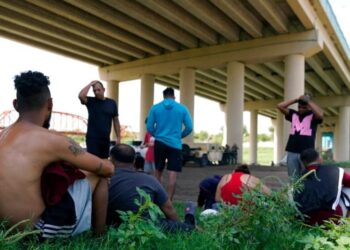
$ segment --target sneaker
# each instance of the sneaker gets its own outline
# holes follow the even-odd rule
[[[195,224],[195,214],[196,206],[194,202],[190,201],[187,201],[185,207],[185,223],[189,224],[194,226]]]

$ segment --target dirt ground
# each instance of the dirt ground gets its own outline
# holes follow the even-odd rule
[[[208,176],[215,175],[223,175],[232,172],[236,166],[210,166],[204,167],[186,166],[182,168],[182,173],[178,174],[177,184],[176,191],[174,198],[175,201],[187,201],[189,200],[196,201],[199,190],[198,186],[201,180]],[[286,183],[287,179],[287,167],[278,167],[256,166],[251,166],[250,168],[252,175],[261,178],[264,183],[269,187],[273,189],[277,189],[284,183]],[[166,184],[166,178],[167,174],[165,170],[164,175],[164,184]]]

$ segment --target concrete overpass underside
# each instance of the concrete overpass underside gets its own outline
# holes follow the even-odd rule
[[[109,82],[112,87],[121,81],[141,78],[147,95],[141,98],[145,110],[140,112],[142,117],[146,115],[146,109],[152,104],[153,84],[155,82],[180,89],[184,96],[180,98],[193,113],[192,97],[185,96],[185,92],[205,97],[222,103],[227,115],[227,128],[235,127],[232,133],[227,129],[226,138],[227,142],[241,144],[241,126],[233,126],[242,121],[240,113],[245,110],[271,117],[280,128],[277,137],[281,138],[277,148],[284,148],[286,127],[276,109],[276,103],[282,100],[297,97],[305,92],[311,94],[325,111],[325,126],[334,127],[338,124],[349,123],[340,118],[349,113],[350,75],[350,68],[348,48],[326,0],[146,0],[66,0],[62,1],[50,0],[0,0],[0,35],[4,37],[57,53],[99,66],[101,79]],[[338,149],[346,145],[346,159],[349,159],[349,140],[342,139]],[[349,125],[339,125],[338,134],[349,133]],[[117,90],[109,90],[111,96],[119,94]],[[281,152],[277,152],[276,158],[281,158]]]

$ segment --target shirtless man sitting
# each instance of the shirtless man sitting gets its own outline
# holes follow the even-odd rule
[[[98,234],[103,232],[106,218],[108,195],[108,184],[106,178],[112,176],[115,168],[109,160],[104,160],[86,152],[74,141],[62,135],[48,130],[53,105],[49,87],[50,82],[48,77],[39,72],[27,71],[15,77],[16,98],[13,102],[14,107],[19,114],[18,120],[0,133],[0,221],[6,221],[12,225],[27,219],[31,221],[21,227],[39,228],[43,237],[68,237],[89,229],[92,225],[94,232]],[[86,179],[82,173],[82,179],[76,180],[69,186],[64,199],[68,203],[63,206],[66,210],[59,212],[64,216],[70,216],[74,221],[67,230],[61,221],[56,221],[52,218],[48,218],[53,207],[48,207],[45,203],[41,191],[41,178],[46,167],[56,162],[63,162],[72,165],[75,170],[79,169],[85,171]],[[67,204],[72,206],[68,208],[73,214],[67,215]],[[54,214],[60,211],[55,210]]]

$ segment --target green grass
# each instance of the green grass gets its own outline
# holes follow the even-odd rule
[[[4,223],[0,223],[0,250],[26,249],[31,250],[82,250],[97,249],[101,250],[118,249],[122,250],[143,249],[185,250],[189,249],[198,250],[216,249],[249,250],[286,249],[290,250],[309,249],[350,249],[350,219],[343,220],[340,225],[330,223],[323,227],[317,227],[311,228],[304,225],[297,218],[297,214],[294,203],[290,202],[287,193],[291,186],[286,186],[279,190],[272,192],[271,196],[264,196],[254,189],[244,193],[242,200],[238,206],[232,206],[222,205],[219,216],[211,217],[201,217],[197,214],[198,229],[190,233],[164,234],[152,226],[152,221],[141,220],[136,214],[129,214],[126,224],[118,229],[108,227],[108,234],[98,238],[92,236],[90,232],[85,233],[70,239],[59,239],[51,240],[40,243],[32,239],[22,240],[18,242],[11,240],[11,234],[7,234]],[[175,206],[181,218],[184,214],[184,205],[178,202]],[[154,204],[150,203],[145,207],[153,212],[157,209]]]
[[[257,156],[258,164],[265,165],[270,165],[273,160],[273,148],[271,147],[259,147],[258,149]],[[249,155],[250,153],[249,148],[245,147],[244,149],[243,147],[243,162],[249,162]]]

